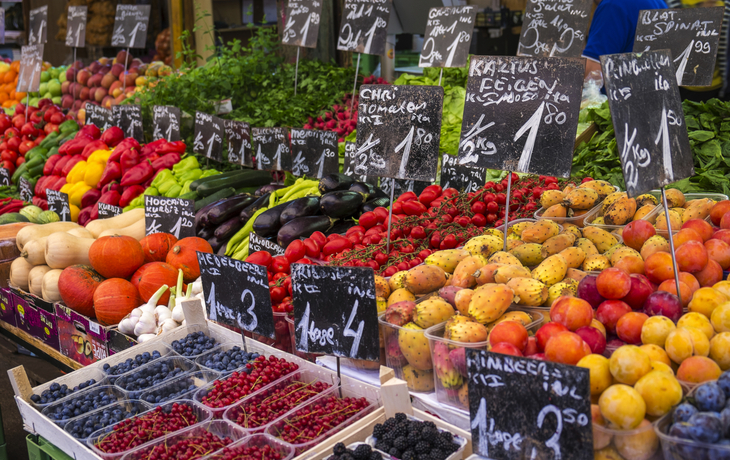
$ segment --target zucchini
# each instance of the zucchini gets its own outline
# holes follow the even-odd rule
[[[215,193],[222,189],[232,187],[236,189],[244,187],[249,187],[265,185],[271,182],[270,172],[264,172],[243,171],[237,175],[220,179],[217,177],[213,180],[205,182],[197,187],[196,192],[202,196],[207,196]]]
[[[195,210],[196,212],[207,205],[215,202],[219,200],[227,198],[233,196],[236,192],[234,188],[226,188],[215,193],[198,200],[195,203]]]
[[[19,213],[7,213],[0,216],[0,225],[23,222],[29,222],[27,217]]]
[[[185,194],[178,196],[178,198],[182,199],[193,200],[197,200],[199,197],[197,193],[198,192],[192,191]]]
[[[241,170],[230,171],[225,173],[219,174],[214,175],[201,178],[194,181],[190,184],[190,191],[196,191],[199,186],[206,182],[216,179],[221,179],[231,177],[239,174],[245,171]]]

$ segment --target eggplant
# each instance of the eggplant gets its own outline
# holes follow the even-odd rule
[[[323,177],[320,179],[318,187],[320,193],[324,195],[326,193],[339,190],[346,190],[355,182],[352,178],[346,175],[339,173],[334,173]]]
[[[258,215],[253,225],[253,230],[260,236],[266,238],[276,235],[281,227],[280,217],[282,212],[289,205],[289,201],[281,204],[269,209]]]
[[[327,232],[334,224],[336,220],[326,216],[307,216],[305,217],[300,217],[290,221],[279,229],[277,236],[277,241],[280,246],[287,247],[294,240],[311,236],[315,231]]]
[[[361,213],[372,211],[378,207],[388,207],[390,202],[389,198],[379,197],[381,198],[376,198],[365,203],[361,208]]]
[[[235,215],[215,228],[214,232],[214,236],[220,240],[227,240],[231,237],[244,226],[244,223],[241,223],[239,216]]]
[[[196,235],[201,238],[207,240],[213,237],[214,235],[214,230],[216,229],[210,228],[203,228],[199,231],[198,231]]]
[[[227,199],[222,199],[214,202],[202,208],[196,212],[194,220],[194,228],[197,233],[201,228],[205,227],[209,224],[206,217],[207,213],[211,208],[224,202]]]
[[[362,193],[368,196],[368,200],[380,197],[388,197],[380,188],[368,183],[364,182],[355,182],[348,190]]]
[[[306,197],[293,200],[289,204],[281,214],[280,218],[281,226],[292,220],[299,217],[311,216],[319,214],[319,204],[320,200],[319,197],[311,196],[313,197]]]
[[[347,190],[331,192],[320,196],[320,207],[323,213],[328,216],[334,218],[342,218],[354,215],[366,200],[366,196],[360,193]]]
[[[208,242],[211,246],[214,253],[217,253],[224,244],[224,242],[216,237],[212,237],[207,240]]]
[[[241,211],[257,200],[258,199],[247,194],[241,194],[228,199],[218,205],[211,208],[202,220],[207,220],[210,224],[215,225],[221,224],[234,216],[238,217]]]
[[[247,207],[240,212],[239,216],[241,223],[246,223],[257,210],[264,206],[268,205],[270,193],[262,196],[255,201]]]
[[[269,184],[261,187],[255,192],[255,196],[259,197],[285,187],[283,184]]]
[[[324,235],[328,236],[332,234],[345,234],[350,228],[358,225],[358,222],[352,219],[345,219],[337,222]]]

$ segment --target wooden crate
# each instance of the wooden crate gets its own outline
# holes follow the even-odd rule
[[[581,144],[585,142],[589,142],[592,138],[598,131],[598,126],[595,122],[591,122],[591,124],[581,133],[576,138],[574,145],[574,150],[576,150]]]

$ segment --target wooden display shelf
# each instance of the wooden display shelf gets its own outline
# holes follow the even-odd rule
[[[53,349],[42,341],[32,336],[26,332],[1,320],[0,321],[0,334],[1,334],[32,352],[65,372],[71,372],[80,369],[85,366],[63,355],[57,350]]]

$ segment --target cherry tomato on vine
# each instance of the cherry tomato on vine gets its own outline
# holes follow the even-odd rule
[[[476,214],[485,214],[486,212],[486,204],[483,202],[479,201],[475,201],[471,206],[471,211]]]
[[[393,276],[396,272],[397,274],[398,270],[397,267],[392,266],[387,268],[386,268],[383,273],[384,278],[385,277],[388,277]]]
[[[424,260],[431,255],[432,252],[426,248],[418,253],[418,257]]]
[[[283,273],[283,272],[281,273],[275,273],[273,277],[273,281],[275,282],[279,280],[279,279],[286,278],[289,276],[287,273]]]
[[[330,255],[342,252],[343,250],[352,248],[353,244],[350,240],[343,238],[337,238],[330,241],[325,244],[322,250],[322,254],[325,256],[330,256]]]
[[[411,230],[410,235],[411,237],[418,240],[422,239],[426,237],[426,233],[424,228],[421,226],[416,226]]]

